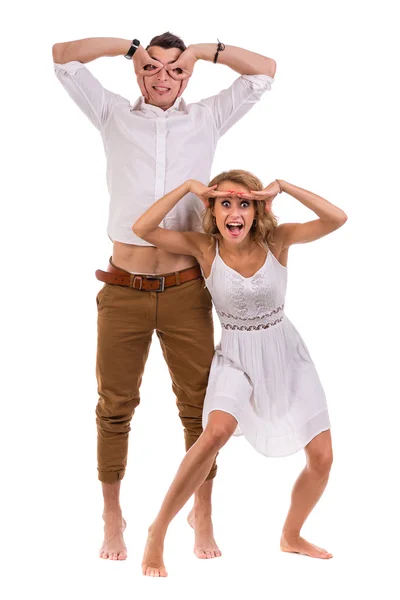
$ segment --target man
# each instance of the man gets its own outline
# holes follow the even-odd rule
[[[202,282],[200,270],[193,257],[170,254],[150,245],[133,234],[131,225],[153,202],[189,178],[208,183],[217,140],[253,106],[271,86],[276,68],[275,61],[243,49],[218,43],[185,46],[180,38],[168,32],[152,39],[146,50],[137,39],[94,38],[54,44],[53,56],[57,76],[72,98],[100,131],[107,156],[107,179],[110,196],[108,234],[114,245],[108,272],[97,271],[96,276],[106,284],[98,295],[98,332],[97,373],[99,400],[96,411],[98,431],[98,474],[103,488],[105,535],[100,557],[123,561],[127,557],[123,534],[125,525],[119,501],[120,485],[126,468],[130,421],[139,402],[139,390],[153,332],[157,332],[171,376],[185,435],[186,451],[201,434],[202,407],[214,348],[210,297]],[[142,96],[131,106],[128,100],[103,88],[83,64],[104,56],[123,56],[132,59]],[[225,64],[241,75],[230,88],[197,103],[186,105],[181,97],[198,59]],[[217,471],[214,464],[207,480],[196,494],[193,508],[187,519],[195,531],[195,553],[200,559],[221,556],[213,535],[211,515],[212,481]],[[202,204],[194,195],[188,194],[184,201],[165,219],[163,226],[170,229],[201,231]]]

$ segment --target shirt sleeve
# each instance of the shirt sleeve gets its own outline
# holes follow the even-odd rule
[[[232,85],[227,89],[223,90],[217,95],[202,100],[199,104],[207,106],[211,112],[215,127],[221,136],[225,133],[260,100],[265,91],[270,90],[274,79],[266,75],[242,75],[234,81]]]
[[[97,129],[101,130],[106,124],[111,113],[117,95],[104,88],[101,84],[83,64],[77,61],[73,61],[63,64],[54,63],[55,73],[57,77],[70,96],[78,106],[87,116]]]

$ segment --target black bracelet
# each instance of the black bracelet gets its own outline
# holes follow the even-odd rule
[[[225,45],[219,41],[219,40],[217,37],[218,43],[217,50],[215,55],[214,58],[214,64],[217,63],[218,57],[219,52],[225,50]]]

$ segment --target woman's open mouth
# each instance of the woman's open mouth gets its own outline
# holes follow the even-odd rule
[[[241,223],[228,223],[226,226],[231,236],[235,237],[239,236],[243,228],[243,224]]]

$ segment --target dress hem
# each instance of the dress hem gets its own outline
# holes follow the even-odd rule
[[[282,458],[293,455],[303,449],[317,436],[321,433],[331,429],[327,409],[318,413],[311,418],[298,430],[282,436],[270,437],[263,443],[257,443],[260,438],[258,433],[254,441],[254,436],[247,435],[237,415],[225,408],[214,406],[207,415],[207,421],[210,413],[219,410],[231,415],[238,422],[238,426],[233,436],[238,437],[243,435],[256,451],[264,456],[272,458]],[[279,444],[281,451],[276,446],[275,450],[264,448],[267,446],[270,448],[276,444],[269,443],[274,440],[282,440],[286,438],[292,437],[298,440],[296,444],[286,444],[286,450],[282,449],[285,444]],[[319,421],[315,423],[316,429],[310,431],[310,426],[314,420]],[[205,427],[206,423],[203,423],[203,428]]]

